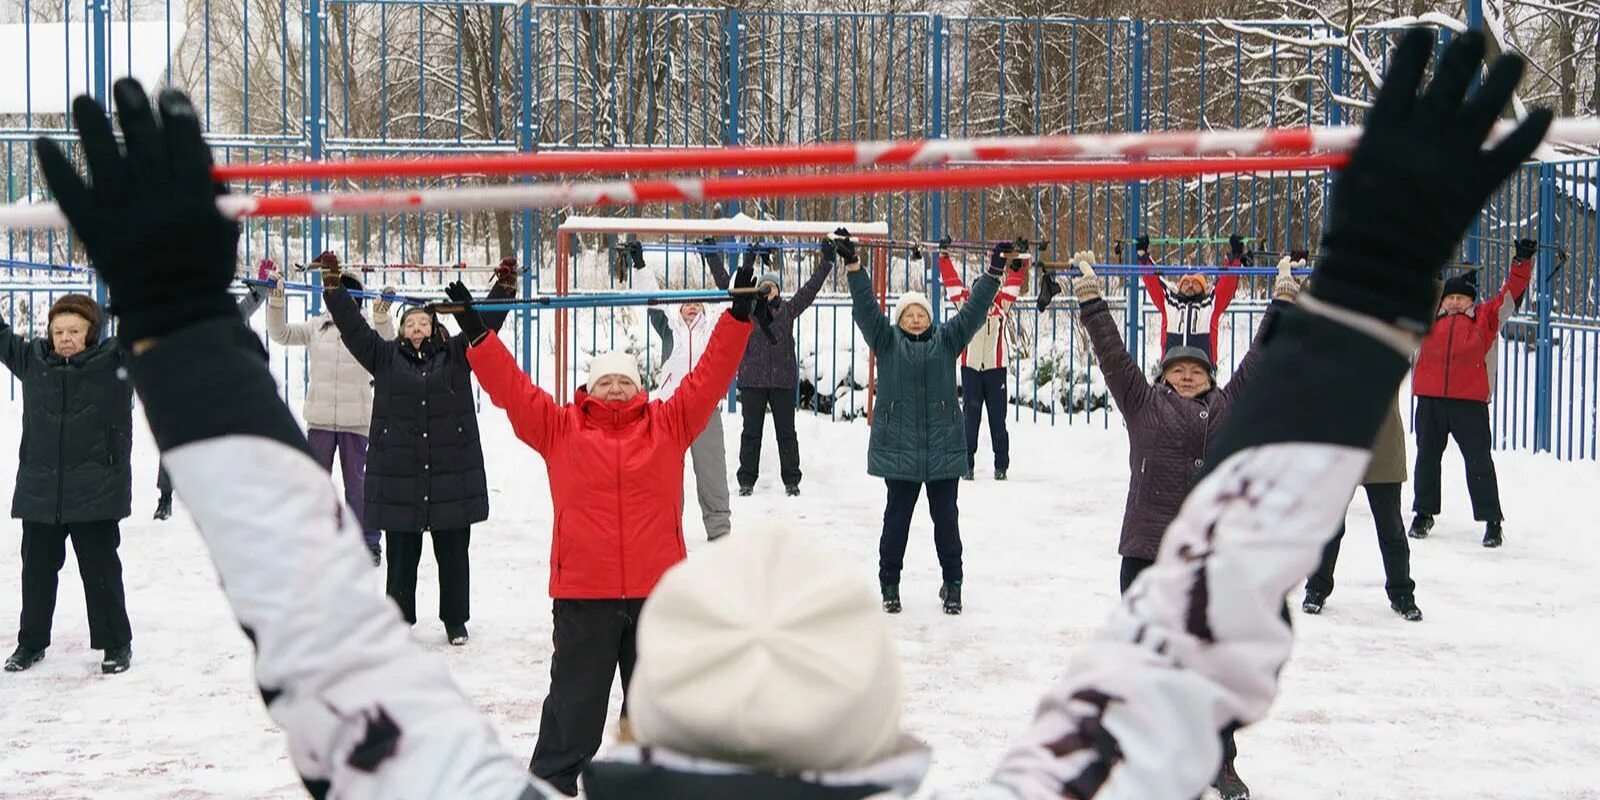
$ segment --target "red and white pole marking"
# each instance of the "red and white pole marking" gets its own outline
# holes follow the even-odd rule
[[[1190,160],[1079,162],[1030,167],[996,166],[965,169],[935,169],[709,178],[683,178],[461,187],[457,188],[269,196],[223,195],[217,198],[218,209],[229,219],[387,213],[454,212],[548,208],[623,206],[664,202],[694,202],[762,197],[791,197],[963,189],[1237,173],[1336,168],[1348,160],[1348,153]],[[0,206],[0,229],[66,228],[66,220],[54,203]]]
[[[827,167],[933,166],[952,163],[1001,162],[1029,159],[1096,159],[1187,158],[1214,156],[1294,155],[1351,151],[1359,139],[1362,128],[1346,126],[1273,129],[1224,130],[860,142],[786,146],[609,150],[503,154],[397,159],[385,158],[324,162],[299,162],[219,165],[213,169],[219,181],[395,178],[464,175],[560,175],[565,174]],[[1546,140],[1588,144],[1600,143],[1600,118],[1556,119]],[[1515,123],[1499,124],[1493,138],[1509,133]]]

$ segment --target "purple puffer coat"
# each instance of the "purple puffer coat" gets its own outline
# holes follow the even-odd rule
[[[1205,463],[1205,453],[1226,418],[1235,398],[1251,378],[1260,357],[1262,333],[1283,301],[1272,301],[1248,353],[1238,364],[1227,386],[1213,389],[1193,399],[1185,399],[1162,381],[1152,385],[1130,355],[1105,300],[1098,299],[1082,304],[1081,318],[1111,394],[1124,419],[1130,442],[1130,480],[1118,552],[1125,557],[1154,560],[1167,527],[1175,517]]]

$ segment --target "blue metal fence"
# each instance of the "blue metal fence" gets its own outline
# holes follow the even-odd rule
[[[1310,22],[1245,23],[608,7],[545,5],[497,0],[211,0],[187,11],[117,0],[24,0],[12,21],[51,39],[81,30],[88,53],[41,43],[28,69],[64,69],[68,96],[84,91],[105,98],[111,78],[136,69],[136,48],[165,48],[165,80],[195,95],[221,161],[250,162],[361,155],[701,146],[1346,123],[1349,103],[1371,96],[1370,74],[1341,48],[1291,45],[1335,33]],[[1330,176],[1313,172],[1021,188],[653,206],[618,211],[623,216],[881,219],[899,240],[1031,238],[1048,240],[1047,258],[1089,249],[1113,261],[1117,242],[1140,234],[1181,239],[1250,235],[1266,250],[1315,249]],[[1503,279],[1514,239],[1532,235],[1552,246],[1540,251],[1538,282],[1507,328],[1495,398],[1499,444],[1553,451],[1563,457],[1595,458],[1600,339],[1600,229],[1596,219],[1597,159],[1527,166],[1492,202],[1460,253],[1462,262],[1480,266],[1486,292]],[[290,265],[332,248],[348,262],[375,265],[372,281],[421,288],[440,276],[392,265],[486,266],[511,253],[531,267],[524,290],[552,290],[555,228],[568,214],[558,211],[361,215],[248,223],[241,265],[266,257]],[[1071,420],[1101,407],[1070,305],[1034,312],[1024,301],[1016,311],[1015,413]],[[802,339],[818,342],[807,374],[827,397],[861,382],[854,360],[843,276],[833,276]],[[29,144],[36,135],[67,136],[66,99],[30,97],[25,107],[0,119],[8,200],[38,197],[42,191]],[[83,264],[70,236],[57,233],[8,234],[5,258],[49,264]],[[545,377],[554,319],[530,310],[508,325],[525,368]],[[1147,356],[1147,303],[1133,281],[1111,281],[1135,355]],[[606,345],[642,322],[627,312],[577,314],[578,339]],[[931,262],[891,255],[890,291],[938,287]],[[1217,244],[1183,243],[1156,247],[1161,263],[1217,263]],[[468,178],[342,182],[331,189],[449,186],[484,182]],[[1233,326],[1246,333],[1268,281],[1246,280]],[[1394,29],[1374,29],[1352,37],[1379,71]],[[627,284],[629,276],[602,266],[584,273],[585,289]],[[706,276],[694,258],[679,258],[672,282],[702,286]],[[601,261],[612,240],[591,236],[580,244]],[[321,185],[239,186],[242,191],[300,191]],[[809,258],[784,276],[790,286],[809,271]],[[28,284],[31,274],[12,271],[3,279]],[[969,278],[982,265],[960,260]]]

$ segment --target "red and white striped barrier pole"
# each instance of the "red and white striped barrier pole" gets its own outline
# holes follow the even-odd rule
[[[296,162],[218,165],[213,172],[219,181],[442,177],[452,175],[543,175],[816,167],[932,166],[959,163],[1005,162],[1026,159],[1099,159],[1186,158],[1225,156],[1291,155],[1352,151],[1362,131],[1355,126],[1274,129],[1222,130],[858,142],[783,146],[608,150],[476,155],[401,159],[382,158],[324,162]],[[1600,143],[1600,118],[1556,119],[1546,139],[1550,141],[1589,144]],[[1515,124],[1508,122],[1497,126],[1494,139],[1509,133]]]
[[[216,200],[220,211],[230,219],[386,213],[454,212],[548,208],[624,206],[664,202],[693,202],[761,197],[792,197],[963,189],[1237,173],[1336,168],[1349,160],[1345,153],[1298,156],[1275,156],[1222,159],[1071,163],[1034,167],[997,166],[965,169],[936,169],[708,178],[683,178],[488,186],[345,193],[323,193],[275,196],[223,195]],[[0,206],[0,229],[65,228],[67,222],[53,202],[39,204]]]

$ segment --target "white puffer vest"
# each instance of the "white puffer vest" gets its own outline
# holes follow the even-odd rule
[[[348,352],[330,315],[325,313],[301,323],[287,324],[284,301],[274,298],[268,302],[267,329],[272,341],[284,346],[304,346],[308,348],[309,380],[303,412],[308,428],[369,436],[372,407],[372,376]],[[388,340],[395,339],[395,331],[390,313],[373,311],[372,324],[379,335]]]

